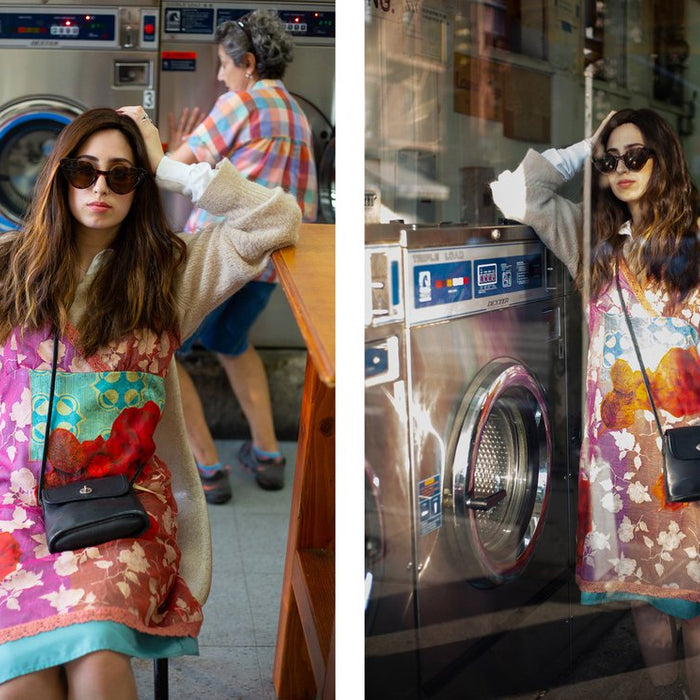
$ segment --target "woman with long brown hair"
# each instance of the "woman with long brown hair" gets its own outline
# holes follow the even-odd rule
[[[24,228],[0,238],[0,698],[136,698],[136,687],[129,659],[195,654],[203,612],[178,573],[177,521],[168,465],[191,461],[178,396],[176,372],[171,368],[174,351],[209,312],[264,268],[273,249],[295,242],[301,216],[293,196],[246,181],[227,160],[216,171],[207,164],[186,165],[164,157],[159,134],[141,107],[88,110],[63,129],[42,172]],[[151,524],[144,534],[61,553],[49,552],[37,491],[45,439],[47,445],[46,486],[60,486],[76,480],[115,474],[136,475],[135,489]],[[224,218],[186,241],[168,229],[158,193],[158,186],[189,195],[196,204]],[[53,420],[47,425],[47,409],[54,343],[58,349]]]
[[[579,474],[576,576],[584,605],[630,600],[640,646],[658,698],[687,698],[676,661],[678,628],[682,629],[686,679],[692,698],[700,699],[700,503],[668,501],[663,482],[661,442],[622,304],[627,309],[663,428],[700,424],[700,266],[695,193],[679,139],[664,119],[649,109],[627,109],[608,115],[592,138],[565,149],[550,149],[541,154],[530,150],[515,172],[505,171],[492,186],[495,202],[506,216],[532,226],[547,246],[564,262],[582,289],[591,286],[587,310],[589,339],[583,440]],[[586,158],[593,156],[591,268],[583,268],[582,207],[555,192],[581,168]]]

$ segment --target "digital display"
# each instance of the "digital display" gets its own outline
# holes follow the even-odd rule
[[[302,37],[331,38],[335,37],[335,12],[329,12],[305,10],[301,11],[286,10],[278,11],[278,15],[285,24],[288,32],[296,37]],[[251,9],[217,8],[216,26],[226,21],[236,21],[253,10]]]
[[[9,40],[15,39],[22,40],[32,39],[97,41],[114,42],[116,35],[116,23],[114,14],[76,14],[54,13],[18,13],[0,12],[0,39]]]
[[[288,32],[297,36],[328,37],[335,37],[335,12],[309,11],[279,11],[279,17],[285,24]]]
[[[498,274],[497,265],[493,263],[477,265],[477,285],[480,287],[496,284],[498,280]]]

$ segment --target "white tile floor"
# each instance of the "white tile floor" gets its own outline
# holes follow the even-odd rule
[[[209,700],[275,700],[272,675],[293,477],[296,442],[281,442],[281,449],[287,460],[285,488],[276,492],[262,491],[255,483],[253,477],[239,469],[235,457],[241,441],[217,441],[220,457],[232,467],[230,478],[234,497],[228,504],[209,506],[213,545],[213,571],[211,592],[204,609],[204,622],[199,639],[200,656],[172,659],[169,664],[170,700],[202,698]],[[133,663],[139,689],[139,697],[145,700],[153,697],[152,662],[135,659]]]

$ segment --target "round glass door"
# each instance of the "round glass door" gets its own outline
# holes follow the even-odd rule
[[[463,401],[458,414],[452,464],[452,520],[460,556],[475,557],[487,580],[498,582],[515,577],[521,572],[531,557],[543,525],[550,490],[551,446],[551,429],[544,391],[534,375],[514,360],[500,359],[489,364],[479,373]]]
[[[28,99],[0,107],[0,228],[7,230],[19,226],[32,198],[36,180],[53,147],[59,132],[82,110],[70,105],[46,100]]]

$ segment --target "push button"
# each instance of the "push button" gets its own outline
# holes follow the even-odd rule
[[[142,41],[145,43],[150,43],[155,42],[156,36],[156,20],[155,16],[151,15],[145,15],[143,19],[143,24]]]

